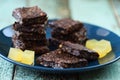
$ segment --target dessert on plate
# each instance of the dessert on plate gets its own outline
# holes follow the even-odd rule
[[[47,39],[46,36],[46,29],[45,31],[47,20],[47,14],[39,8],[36,6],[32,6],[34,7],[28,7],[18,8],[14,10],[12,15],[16,20],[16,21],[13,25],[14,34],[12,37],[13,44],[15,48],[18,48],[22,50],[31,50],[35,51],[35,56],[36,54],[38,55],[39,53],[39,56],[36,56],[36,63],[47,67],[60,68],[70,68],[83,67],[88,65],[89,61],[98,59],[99,56],[97,52],[91,50],[85,47],[85,43],[87,39],[86,32],[87,32],[85,28],[83,23],[79,21],[73,20],[69,18],[62,19],[53,21],[49,24],[49,27],[52,28],[51,34],[51,38]],[[51,49],[52,46],[55,49]]]

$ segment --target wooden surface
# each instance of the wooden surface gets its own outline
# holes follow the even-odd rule
[[[0,0],[0,29],[6,26],[11,24],[15,21],[13,17],[11,16],[12,12],[12,10],[16,8],[16,7],[31,6],[37,5],[48,14],[49,18],[50,19],[55,18],[59,18],[70,17],[76,20],[80,20],[81,21],[90,23],[95,24],[110,30],[114,32],[119,35],[120,35],[120,0],[79,0],[38,0]],[[0,80],[120,80],[120,60],[110,65],[100,69],[92,71],[82,73],[78,74],[70,75],[63,75],[43,74],[36,70],[30,70],[30,69],[14,65],[0,58]],[[8,6],[9,4],[9,7],[5,7]]]

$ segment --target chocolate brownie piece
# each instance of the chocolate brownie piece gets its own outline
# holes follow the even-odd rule
[[[65,68],[78,67],[82,67],[87,66],[88,63],[86,59],[83,58],[79,59],[76,57],[72,55],[66,53],[62,53],[61,50],[57,49],[57,50],[49,52],[40,56],[36,59],[37,64],[40,64],[48,67],[59,68]]]
[[[35,33],[44,33],[45,31],[45,25],[38,24],[26,26],[22,25],[18,22],[15,22],[13,25],[13,29],[16,31],[23,32],[32,33],[30,32]]]
[[[14,36],[12,38],[13,42],[22,44],[20,46],[30,47],[33,46],[41,46],[48,45],[48,43],[46,39],[38,40],[30,40],[18,39],[18,37]]]
[[[13,45],[16,49],[17,48],[24,50],[28,49],[29,50],[34,50],[36,54],[41,54],[45,53],[49,51],[49,48],[45,45],[47,45],[47,43],[41,42],[27,41],[28,42],[23,41],[25,42],[18,40],[12,39],[13,43]]]
[[[35,54],[39,54],[39,55],[49,52],[49,48],[46,46],[34,46],[31,48],[27,48],[27,49],[35,51]]]
[[[14,46],[15,48],[17,46],[23,48],[21,49],[32,48],[34,46],[38,47],[41,46],[47,46],[47,42],[37,41],[24,41],[12,39]]]
[[[60,44],[64,41],[60,40],[59,40],[55,38],[50,38],[48,39],[49,43],[49,48],[52,50],[58,49]]]
[[[59,46],[60,49],[64,52],[71,54],[80,58],[84,58],[88,60],[93,60],[98,59],[99,56],[97,52],[87,49],[85,46],[78,44],[72,43],[68,41],[64,42],[62,42]]]
[[[18,39],[25,40],[45,40],[46,39],[46,35],[45,32],[40,34],[41,33],[27,33],[23,32],[15,31],[15,34],[12,36],[14,36]]]
[[[79,29],[79,31],[73,32],[74,33],[64,35],[59,33],[55,31],[52,31],[52,37],[60,40],[68,41],[76,43],[83,44],[85,43],[87,38],[86,34],[86,30],[83,26],[83,28]]]
[[[68,34],[80,29],[81,27],[82,29],[83,25],[81,22],[77,21],[75,21],[71,19],[65,18],[67,19],[63,19],[52,22],[49,24],[51,28],[52,27],[54,30],[54,31],[58,32],[62,34]]]
[[[41,9],[36,6],[32,7],[28,7],[18,8],[13,11],[12,16],[19,22],[21,23],[19,24],[25,25],[38,24],[45,24],[47,20],[47,14],[41,10]]]

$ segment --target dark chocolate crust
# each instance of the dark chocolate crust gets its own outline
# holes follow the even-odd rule
[[[99,56],[97,52],[87,49],[86,47],[80,44],[70,43],[72,42],[67,41],[66,42],[62,42],[59,46],[59,47],[63,52],[71,54],[80,58],[84,58],[88,60],[94,60],[98,59]]]
[[[73,19],[66,18],[64,19],[59,20],[49,23],[50,27],[51,27],[56,31],[62,34],[68,34],[80,29],[81,27],[82,29],[83,25],[81,22],[72,20]]]
[[[32,7],[28,7],[18,8],[13,11],[12,16],[19,22],[21,22],[19,23],[25,25],[38,24],[44,24],[47,20],[47,14],[41,10],[41,9],[36,6]]]
[[[65,68],[78,67],[82,67],[87,66],[88,63],[86,59],[83,58],[79,59],[76,57],[69,54],[63,53],[58,49],[54,51],[52,51],[50,52],[42,55],[36,59],[37,63],[48,67],[59,68]]]

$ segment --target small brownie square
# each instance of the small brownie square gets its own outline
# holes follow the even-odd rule
[[[28,26],[22,25],[18,22],[16,22],[14,23],[12,28],[16,31],[22,32],[33,33],[44,33],[45,31],[45,25],[41,24],[43,25],[39,24],[29,25]]]
[[[27,50],[25,49],[30,50],[34,50],[36,54],[40,54],[47,53],[49,50],[48,46],[47,48],[47,43],[40,41],[42,42],[34,41],[36,42],[32,41],[24,41],[12,39],[13,43],[13,45],[16,49],[17,48],[24,50]],[[45,47],[45,45],[46,45],[46,46]]]
[[[15,31],[15,33],[16,34],[12,35],[19,39],[26,40],[45,40],[46,38],[46,34],[44,33],[38,34],[40,33],[27,33]]]
[[[12,39],[13,43],[15,43],[15,45],[20,46],[24,49],[25,48],[31,48],[33,46],[47,46],[48,44],[47,40],[46,39],[40,40],[27,40],[19,39],[15,36],[13,36]]]
[[[40,64],[48,67],[59,68],[67,68],[82,67],[87,66],[88,63],[86,59],[82,58],[80,59],[72,55],[65,53],[61,52],[61,50],[57,49],[57,50],[49,52],[40,56],[36,59],[37,64]]]
[[[98,59],[99,56],[97,52],[93,51],[88,49],[82,45],[69,42],[70,41],[64,41],[66,42],[62,42],[59,46],[59,47],[63,52],[71,54],[80,58],[84,58],[88,60],[94,60]]]
[[[32,7],[28,7],[18,8],[13,11],[12,16],[19,22],[21,23],[19,24],[25,25],[38,24],[42,24],[46,23],[47,19],[47,14],[41,10],[41,9],[36,6]]]
[[[60,40],[68,41],[81,44],[84,44],[87,38],[86,34],[86,30],[83,26],[80,30],[79,28],[79,31],[74,32],[70,34],[66,34],[66,36],[64,33],[64,35],[55,31],[52,31],[52,37],[57,39]]]
[[[52,22],[49,24],[51,28],[52,27],[54,30],[55,31],[62,34],[68,34],[78,30],[83,27],[83,24],[81,22],[72,20],[73,19],[65,18],[67,19],[63,19]]]

